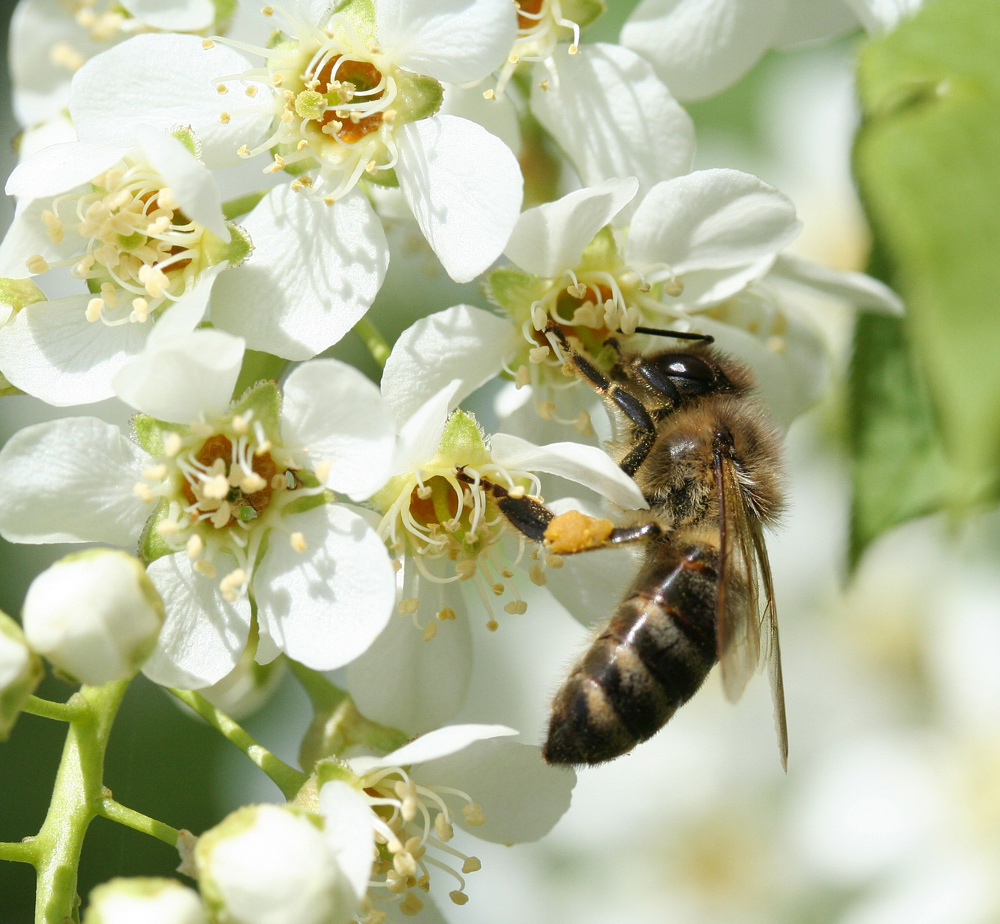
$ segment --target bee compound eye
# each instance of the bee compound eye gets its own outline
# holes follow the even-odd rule
[[[713,366],[701,357],[691,353],[670,352],[644,359],[639,368],[639,372],[654,389],[673,398],[682,394],[699,394],[710,390],[716,383],[716,372]]]

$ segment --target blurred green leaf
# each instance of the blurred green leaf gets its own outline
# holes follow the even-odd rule
[[[902,328],[867,318],[861,324],[853,387],[857,460],[855,540],[862,545],[891,523],[942,505],[957,511],[996,495],[1000,449],[1000,171],[1000,17],[996,0],[941,0],[929,3],[917,17],[861,51],[858,82],[865,116],[855,146],[855,171],[877,240],[893,269],[890,280],[907,302],[912,367],[903,349]],[[935,433],[948,465],[936,461]],[[925,380],[929,402],[925,402],[916,381]]]
[[[938,510],[944,505],[945,463],[935,432],[925,387],[914,374],[905,336],[905,323],[902,319],[874,314],[863,314],[858,321],[849,379],[848,408],[853,465],[852,472],[853,485],[849,553],[852,568],[868,545],[882,533],[906,520]]]

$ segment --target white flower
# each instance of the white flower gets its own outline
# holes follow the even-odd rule
[[[783,294],[793,285],[877,310],[901,311],[899,299],[885,286],[861,274],[842,273],[779,253],[800,231],[793,204],[777,190],[753,176],[730,169],[702,170],[655,184],[632,210],[638,183],[634,178],[609,180],[523,212],[504,252],[517,266],[496,269],[489,277],[490,297],[506,310],[523,339],[518,350],[512,351],[509,338],[495,334],[496,319],[478,318],[479,333],[467,333],[465,347],[477,356],[481,381],[504,368],[520,387],[531,383],[543,417],[586,425],[578,415],[580,405],[562,396],[568,386],[561,359],[551,348],[543,333],[552,321],[577,338],[599,360],[606,338],[614,333],[629,348],[660,349],[664,341],[632,336],[638,326],[713,335],[724,349],[748,361],[759,375],[765,399],[780,420],[788,422],[817,398],[827,364],[822,336]],[[428,329],[418,349],[411,346],[406,355],[433,366],[448,347]]]
[[[142,126],[136,130],[137,146],[129,147],[93,142],[73,142],[45,147],[19,165],[8,180],[7,192],[18,197],[18,211],[0,249],[0,275],[18,280],[64,266],[80,281],[81,294],[33,303],[19,311],[0,331],[0,368],[13,384],[53,405],[91,403],[113,395],[112,378],[122,365],[142,351],[156,325],[160,334],[189,332],[202,320],[216,276],[231,263],[239,263],[250,249],[246,239],[223,219],[220,195],[212,175],[193,155],[194,138],[182,131],[177,138]]]
[[[630,508],[646,507],[640,491],[601,448],[566,442],[537,446],[515,436],[500,433],[487,438],[471,415],[452,408],[481,382],[476,373],[440,384],[440,379],[463,374],[477,363],[476,355],[442,357],[415,376],[411,352],[425,325],[420,322],[398,340],[383,374],[383,398],[395,418],[400,433],[390,481],[371,498],[381,517],[377,529],[398,560],[399,612],[366,655],[348,669],[348,686],[364,714],[384,724],[422,732],[450,718],[463,704],[471,668],[471,637],[466,611],[482,611],[491,630],[499,627],[493,601],[511,616],[524,613],[527,607],[517,588],[515,573],[527,550],[527,539],[507,522],[491,484],[515,497],[539,495],[539,473],[558,475],[589,487],[618,505]],[[543,562],[533,550],[528,574],[535,583],[544,583]],[[453,319],[474,315],[479,310],[460,305],[444,313]],[[463,600],[465,587],[474,597],[468,604]],[[460,334],[450,345],[461,346]]]
[[[640,197],[659,182],[688,173],[692,167],[695,147],[693,122],[654,72],[650,64],[634,52],[620,46],[601,43],[583,46],[574,56],[560,46],[547,65],[537,64],[532,75],[530,106],[533,114],[559,145],[584,185],[593,186],[614,178],[634,176],[638,179]]]
[[[0,610],[0,742],[5,741],[14,725],[26,700],[33,692],[42,677],[44,670],[41,660],[30,648],[26,642],[20,626]]]
[[[33,648],[66,674],[83,683],[101,685],[133,676],[153,650],[164,619],[163,602],[139,561],[118,550],[98,549],[74,554],[60,560],[37,576],[29,587],[24,603],[22,617],[25,636]]]
[[[328,839],[336,846],[360,894],[365,895],[366,922],[400,921],[425,909],[435,911],[427,893],[433,882],[446,877],[452,902],[463,906],[468,900],[465,876],[482,868],[478,858],[465,854],[451,843],[457,827],[490,842],[508,844],[537,840],[548,832],[568,808],[576,776],[571,769],[549,767],[542,762],[539,748],[505,739],[516,732],[503,726],[461,725],[437,729],[384,756],[354,758],[339,764],[320,765],[319,811],[323,814]]]
[[[116,878],[98,886],[90,893],[84,924],[202,924],[207,924],[208,919],[197,892],[175,880],[151,878]]]
[[[159,31],[202,33],[223,31],[237,4],[230,0],[62,0],[20,0],[11,19],[10,56],[14,113],[22,126],[29,127],[57,116],[67,105],[71,75],[89,58],[112,45],[140,32]]]
[[[384,545],[362,516],[348,505],[327,503],[329,489],[360,501],[388,478],[394,437],[376,388],[355,369],[332,359],[299,366],[287,379],[282,403],[274,383],[260,383],[232,407],[228,402],[243,356],[240,344],[219,331],[200,331],[124,371],[118,391],[137,407],[158,416],[135,419],[135,443],[101,420],[83,417],[53,421],[21,429],[0,452],[0,476],[6,500],[0,515],[0,530],[9,540],[29,542],[98,541],[132,548],[139,541],[151,578],[165,600],[167,616],[157,649],[143,670],[158,683],[203,688],[231,672],[246,646],[252,614],[247,591],[253,590],[260,636],[255,659],[266,664],[282,651],[315,669],[333,669],[365,650],[390,616],[394,595],[393,572]]]
[[[769,48],[829,37],[861,24],[871,32],[887,31],[921,7],[924,0],[792,0],[786,3],[773,0],[718,0],[709,4],[695,0],[643,0],[630,15],[621,32],[621,43],[647,58],[674,93],[681,99],[694,99],[714,95],[740,79]]]
[[[487,267],[501,251],[521,206],[522,178],[514,156],[501,141],[476,124],[454,116],[434,115],[441,103],[441,81],[464,83],[479,80],[503,62],[515,35],[515,10],[508,0],[380,0],[372,23],[350,6],[331,15],[326,4],[317,4],[312,17],[288,13],[289,28],[270,47],[238,45],[266,60],[256,69],[228,48],[223,62],[214,47],[205,52],[196,38],[184,36],[145,36],[112,50],[83,67],[74,80],[71,109],[81,137],[122,130],[135,118],[159,125],[176,121],[178,108],[193,114],[185,116],[199,134],[211,125],[222,145],[244,157],[270,152],[269,174],[286,168],[299,175],[291,187],[332,205],[348,195],[362,179],[399,186],[429,243],[455,281],[469,281]],[[234,100],[219,95],[212,113],[207,108],[213,86],[238,73],[247,90]],[[165,84],[180,59],[192,68],[183,87]]]
[[[213,919],[228,924],[345,924],[353,918],[360,898],[317,824],[307,815],[291,808],[265,804],[242,807],[199,838],[195,851],[199,883],[205,902],[213,912]]]

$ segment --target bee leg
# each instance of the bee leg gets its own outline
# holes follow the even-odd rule
[[[612,410],[624,415],[633,425],[634,445],[618,466],[631,477],[635,474],[647,457],[655,440],[656,430],[654,421],[642,402],[623,386],[612,382],[586,357],[572,348],[562,330],[556,324],[550,324],[546,331],[547,335],[556,340],[575,373],[598,393]]]
[[[512,526],[532,541],[540,543],[544,541],[546,529],[555,516],[550,510],[537,500],[525,494],[515,495],[502,486],[480,478],[480,485],[490,491],[496,499],[501,512]],[[458,480],[471,485],[476,481],[463,471],[459,471],[456,476]]]

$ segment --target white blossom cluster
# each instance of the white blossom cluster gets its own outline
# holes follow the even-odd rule
[[[97,686],[142,672],[163,687],[208,691],[247,667],[286,658],[317,672],[343,668],[348,693],[366,719],[402,733],[399,748],[328,752],[292,805],[246,807],[200,838],[191,860],[201,893],[161,880],[114,881],[96,890],[83,920],[325,924],[440,919],[430,885],[464,905],[466,878],[480,862],[451,844],[458,826],[500,844],[541,838],[567,809],[574,774],[542,765],[538,748],[511,740],[506,726],[447,725],[463,707],[473,669],[472,620],[493,629],[527,609],[525,585],[547,585],[558,599],[578,599],[601,569],[560,580],[562,560],[537,550],[505,520],[488,485],[537,497],[555,475],[622,509],[645,508],[643,495],[597,442],[591,423],[594,395],[566,377],[543,332],[554,322],[597,355],[612,335],[632,350],[652,348],[640,326],[706,334],[754,368],[770,411],[785,425],[827,389],[831,366],[821,327],[796,307],[803,293],[873,310],[899,311],[898,299],[873,278],[831,269],[786,251],[802,227],[791,200],[762,179],[727,167],[694,171],[695,127],[678,100],[712,95],[736,80],[768,49],[857,27],[888,28],[915,3],[642,0],[615,44],[587,43],[585,29],[603,13],[602,0],[294,0],[272,7],[221,0],[75,0],[21,0],[12,31],[15,108],[25,130],[7,189],[17,213],[0,247],[0,391],[70,408],[116,397],[136,412],[128,432],[95,416],[72,416],[23,427],[0,449],[0,535],[16,543],[95,542],[137,555],[83,552],[39,577],[24,606],[24,636],[0,623],[3,724],[37,682],[39,653],[67,676]],[[389,348],[367,315],[404,237],[417,238],[450,281],[480,285],[484,304],[447,304],[407,328]],[[383,366],[380,386],[347,362],[319,356],[354,331]],[[489,436],[466,407],[471,399],[497,423]],[[263,354],[280,373],[252,375]],[[474,392],[492,382],[493,405]]]

